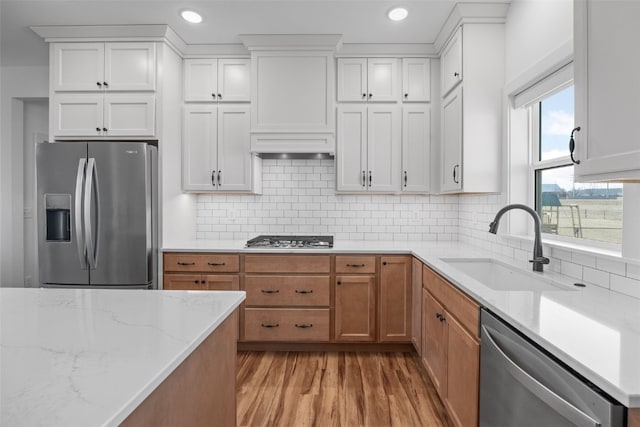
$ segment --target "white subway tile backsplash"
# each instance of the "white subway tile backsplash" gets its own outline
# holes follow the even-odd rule
[[[615,274],[611,274],[610,281],[611,286],[611,290],[631,296],[636,298],[640,298],[640,281],[625,277]]]
[[[617,261],[605,258],[596,258],[596,267],[597,269],[623,276],[625,276],[626,272],[626,266],[625,262]]]
[[[610,274],[606,272],[585,266],[583,269],[583,281],[597,285],[606,288],[610,288]]]

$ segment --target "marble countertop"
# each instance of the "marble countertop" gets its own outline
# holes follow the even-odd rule
[[[245,292],[58,289],[2,288],[0,295],[0,425],[13,426],[105,426],[118,425],[208,336],[241,304],[245,297]]]
[[[409,253],[414,255],[475,299],[483,306],[494,312],[594,384],[626,406],[632,408],[640,407],[640,313],[640,300],[617,293],[588,283],[583,289],[572,286],[576,280],[551,271],[532,273],[553,280],[565,288],[546,291],[523,291],[519,290],[499,291],[490,288],[445,262],[441,258],[495,258],[526,271],[531,271],[531,264],[501,257],[459,242],[417,242],[335,241],[333,249],[244,249],[244,241],[217,241],[195,240],[166,245],[163,251],[214,251],[219,252],[268,253]]]

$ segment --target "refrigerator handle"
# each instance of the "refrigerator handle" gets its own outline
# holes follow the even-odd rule
[[[80,158],[78,164],[78,168],[76,178],[75,193],[74,216],[77,250],[81,268],[82,269],[87,269],[86,254],[87,249],[85,237],[83,233],[82,224],[82,185],[85,172],[86,162],[86,158]]]
[[[98,244],[100,223],[99,212],[99,191],[97,170],[94,158],[89,158],[87,168],[85,183],[84,218],[87,253],[87,257],[89,261],[89,267],[94,269],[97,268],[98,254]],[[96,209],[95,240],[93,235],[94,227],[92,220],[92,215],[91,202],[93,198],[94,190],[95,191]]]

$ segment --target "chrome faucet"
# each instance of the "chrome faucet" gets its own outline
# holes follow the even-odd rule
[[[489,229],[489,233],[496,234],[498,229],[499,221],[503,214],[512,209],[521,209],[529,213],[534,218],[534,231],[535,235],[533,253],[533,259],[529,261],[533,264],[533,271],[542,272],[544,264],[549,264],[549,258],[544,257],[541,239],[541,221],[538,213],[527,205],[519,204],[511,204],[504,207],[498,211],[494,219],[490,224]]]

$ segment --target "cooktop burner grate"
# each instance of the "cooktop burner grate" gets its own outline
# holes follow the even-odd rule
[[[267,248],[316,248],[320,249],[333,247],[333,236],[294,236],[260,235],[248,241],[245,247],[254,248],[258,248],[262,247]]]

